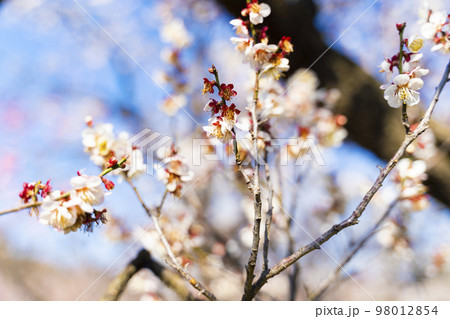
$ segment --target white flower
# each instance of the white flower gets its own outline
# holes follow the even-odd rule
[[[210,137],[214,138],[223,143],[225,143],[230,140],[234,138],[234,135],[231,130],[233,127],[230,122],[231,121],[225,121],[220,117],[213,117],[208,120],[208,126],[204,126],[203,129],[207,134],[208,137]]]
[[[384,97],[388,102],[389,106],[396,108],[400,107],[404,103],[409,106],[417,105],[420,100],[420,94],[416,91],[423,87],[423,81],[419,78],[412,78],[407,74],[400,74],[395,77],[391,85],[384,85],[380,88],[385,88]]]
[[[79,208],[78,204],[80,203],[78,199],[72,199],[68,201],[60,200],[55,200],[63,194],[59,191],[53,191],[50,195],[43,199],[41,210],[39,216],[39,222],[45,225],[50,225],[58,230],[63,231],[67,228],[71,227],[76,223],[78,216],[84,212]]]
[[[236,30],[236,35],[241,36],[248,37],[249,33],[248,29],[245,25],[242,19],[234,19],[230,21],[230,24],[233,25],[233,30]]]
[[[415,35],[408,39],[408,47],[411,52],[416,53],[422,48],[423,44],[423,39],[417,35]]]
[[[71,178],[71,183],[74,189],[71,193],[71,198],[78,198],[81,200],[79,204],[81,209],[85,212],[92,213],[94,210],[93,206],[101,204],[104,200],[104,191],[102,187],[102,179],[98,176],[90,176],[82,175]]]
[[[426,195],[426,187],[421,183],[427,178],[426,169],[426,163],[421,160],[412,161],[411,159],[406,158],[399,161],[393,174],[393,177],[399,189],[403,207],[411,211],[416,211],[421,210],[427,207],[429,203],[428,197]]]
[[[264,3],[259,4],[257,3],[253,3],[249,5],[249,14],[250,22],[255,25],[262,23],[264,18],[270,15],[271,11],[271,10],[270,6]]]
[[[404,158],[397,163],[396,170],[396,175],[399,181],[403,182],[408,179],[418,181],[422,181],[426,179],[426,162],[419,160],[413,161],[408,158]]]
[[[435,156],[436,156],[438,152],[438,148],[436,146],[436,139],[434,134],[431,129],[427,129],[425,132],[418,136],[415,142],[408,146],[407,151],[409,154],[413,154],[416,158],[425,160],[429,160]]]
[[[193,178],[193,173],[185,162],[184,158],[178,155],[174,155],[166,158],[159,164],[155,165],[155,168],[157,172],[157,176],[166,186],[167,191],[178,196],[181,194],[179,192],[183,183],[189,181]]]
[[[262,76],[267,76],[271,77],[276,80],[278,80],[282,73],[283,72],[287,72],[290,68],[289,64],[289,60],[286,58],[281,58],[276,57],[274,60],[264,64],[262,68],[262,73],[261,71]]]
[[[420,67],[420,63],[423,56],[424,55],[420,53],[416,53],[411,55],[411,59],[407,62],[403,62],[402,69],[403,73],[408,73],[415,72],[420,69],[422,70],[418,72],[417,71],[417,75],[412,77],[419,77],[428,74],[428,70],[426,69],[421,69]],[[423,74],[420,73],[422,72]]]
[[[83,130],[82,135],[82,142],[85,147],[85,151],[91,155],[90,159],[97,165],[101,166],[105,164],[105,159],[111,152],[114,141],[113,124],[98,124],[95,128],[89,127]]]
[[[424,23],[421,28],[421,33],[424,38],[428,39],[433,40],[437,32],[439,32],[444,24],[446,23],[447,18],[447,14],[444,10],[439,12],[433,12],[429,17],[428,22]]]
[[[244,55],[244,62],[249,62],[252,57],[253,38],[243,38],[233,37],[230,39],[233,45],[235,45],[235,49],[239,52]]]
[[[391,64],[388,60],[384,59],[380,66],[381,70],[378,72],[383,73],[385,73],[386,81],[391,81],[393,73],[391,69],[392,64]]]
[[[128,168],[127,175],[130,179],[136,176],[145,172],[147,166],[144,162],[144,157],[140,149],[136,149],[131,152],[131,155],[126,162]]]
[[[260,70],[263,65],[269,61],[273,54],[274,53],[278,50],[278,46],[273,44],[267,45],[269,44],[263,43],[258,43],[253,46],[252,46],[250,51],[246,51],[246,55],[250,56],[249,57],[249,61],[252,66],[255,70]]]

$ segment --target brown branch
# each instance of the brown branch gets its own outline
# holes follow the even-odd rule
[[[298,287],[297,282],[300,271],[300,267],[298,263],[294,263],[292,272],[288,275],[289,279],[289,296],[291,301],[294,301],[297,291]],[[293,219],[291,216],[288,216],[288,220],[287,222],[285,231],[287,235],[288,239],[288,255],[294,254],[295,250],[294,246],[295,244],[294,236],[293,238],[291,231],[291,227]],[[299,186],[301,179],[301,175],[298,175],[295,182],[295,187],[292,188],[291,211],[292,216],[296,216],[295,215],[297,208],[298,192]]]
[[[42,202],[35,202],[37,203],[32,203],[23,205],[12,209],[7,210],[0,212],[0,216],[5,215],[10,213],[19,212],[19,211],[27,209],[32,208],[38,207],[42,205]]]
[[[358,206],[348,218],[340,223],[333,226],[316,239],[289,256],[284,258],[273,267],[266,276],[259,279],[252,287],[252,297],[254,297],[266,282],[271,278],[279,274],[285,270],[299,259],[313,251],[321,248],[321,245],[344,229],[357,224],[360,217],[373,197],[382,185],[387,176],[406,152],[406,148],[421,134],[429,127],[431,115],[438,101],[441,92],[448,80],[450,71],[450,62],[449,60],[443,76],[437,88],[433,98],[428,108],[416,129],[411,134],[407,134],[398,150],[385,167],[381,170],[377,179]]]
[[[358,243],[355,247],[344,259],[334,271],[331,276],[320,285],[316,292],[313,293],[308,296],[308,300],[319,300],[327,290],[337,279],[344,266],[348,264],[352,259],[366,243],[376,232],[380,226],[387,218],[390,214],[398,202],[398,198],[390,204],[388,208],[383,215],[379,218],[377,222],[368,233]]]
[[[238,169],[238,170],[243,177],[247,187],[250,192],[254,191],[252,189],[251,181],[249,177],[242,167],[242,160],[241,160],[239,152],[236,137],[233,141],[233,149],[235,156],[236,165]]]
[[[262,273],[265,274],[269,269],[269,265],[268,267],[269,262],[268,257],[270,245],[270,229],[272,220],[273,208],[273,191],[272,182],[270,176],[270,170],[268,162],[268,153],[265,149],[265,172],[266,182],[268,186],[269,190],[268,201],[268,208],[266,213],[265,224],[264,236],[263,251],[263,264]]]
[[[258,253],[260,240],[260,231],[262,215],[261,214],[261,206],[262,208],[259,174],[260,165],[258,155],[258,122],[256,112],[256,107],[258,102],[259,86],[259,71],[257,71],[255,77],[255,83],[253,101],[251,112],[252,122],[252,135],[254,163],[254,174],[252,190],[253,192],[254,219],[253,226],[253,235],[251,252],[246,267],[246,278],[244,286],[244,293],[241,300],[250,300],[253,298],[252,293],[252,288]]]
[[[139,192],[135,186],[132,182],[131,179],[127,178],[127,181],[133,189],[146,213],[150,217],[164,247],[169,258],[170,259],[165,261],[173,268],[195,288],[209,300],[217,300],[213,293],[212,293],[200,282],[193,277],[186,269],[181,266],[173,252],[170,245],[159,224],[159,216],[157,219],[156,216],[157,212],[155,212],[146,205],[141,196]],[[159,206],[154,210],[160,211],[164,202],[165,194]]]
[[[167,286],[176,292],[182,300],[195,300],[188,290],[185,286],[183,280],[172,271],[169,270],[157,261],[153,259],[148,251],[143,248],[138,254],[116,278],[111,282],[101,300],[104,301],[117,301],[125,289],[130,279],[140,270],[146,268],[150,270]]]

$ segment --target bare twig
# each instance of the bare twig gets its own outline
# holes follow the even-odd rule
[[[268,261],[268,257],[270,245],[270,229],[272,220],[273,208],[273,189],[272,182],[270,176],[270,168],[268,162],[268,153],[265,149],[265,172],[266,182],[269,189],[268,202],[268,208],[266,213],[265,222],[264,238],[263,249],[263,264],[262,273],[266,273],[269,269]]]
[[[172,250],[170,245],[161,228],[159,224],[159,219],[155,217],[155,212],[146,205],[132,181],[128,177],[127,181],[133,189],[146,213],[150,217],[164,247],[169,258],[170,259],[165,261],[172,267],[183,277],[196,289],[208,299],[211,300],[217,300],[217,298],[200,282],[193,277],[178,261]],[[162,208],[163,200],[158,209],[160,210]],[[166,197],[163,195],[163,199]]]
[[[294,301],[297,293],[298,286],[297,282],[300,271],[300,267],[298,263],[294,263],[292,271],[288,276],[289,278],[289,297],[291,301]],[[291,227],[293,219],[289,215],[288,218],[285,231],[288,238],[288,255],[294,254],[295,249],[295,241],[293,236],[291,232]],[[296,216],[295,215],[297,209],[298,193],[299,186],[301,179],[301,175],[299,174],[296,179],[294,187],[292,188],[291,211],[292,216]]]
[[[174,272],[169,270],[157,261],[153,259],[148,251],[143,248],[138,254],[116,278],[111,282],[101,300],[106,301],[117,301],[125,289],[130,279],[140,270],[146,268],[150,270],[167,286],[176,292],[182,300],[195,300],[189,291],[185,286],[183,280]]]
[[[428,128],[431,115],[439,99],[440,94],[446,83],[448,82],[450,70],[450,60],[445,70],[442,78],[435,92],[433,99],[416,129],[412,133],[405,136],[404,140],[398,150],[385,167],[381,170],[377,179],[358,206],[348,218],[340,223],[333,226],[327,231],[307,245],[302,247],[294,253],[284,258],[273,267],[266,276],[261,278],[253,285],[252,292],[253,297],[269,279],[279,274],[304,256],[315,250],[320,249],[322,244],[326,242],[341,231],[346,228],[357,224],[360,217],[373,197],[382,185],[386,177],[404,155],[407,147],[421,134]]]
[[[254,215],[252,247],[246,268],[246,278],[244,286],[244,293],[241,300],[250,300],[253,298],[252,293],[252,287],[258,254],[260,239],[260,229],[262,216],[261,213],[261,196],[259,174],[260,164],[258,158],[258,128],[256,111],[256,107],[258,102],[259,86],[259,70],[255,77],[255,83],[253,101],[251,112],[252,122],[252,135],[254,163],[254,174],[252,190],[253,194]]]
[[[395,199],[389,206],[383,215],[379,218],[377,222],[367,234],[360,240],[352,251],[348,254],[334,271],[329,278],[322,283],[319,287],[316,292],[310,294],[308,298],[311,300],[319,300],[331,285],[335,282],[345,265],[347,265],[357,253],[376,232],[380,226],[387,218],[390,214],[398,202],[398,199]]]
[[[241,160],[239,152],[237,143],[236,138],[233,141],[233,150],[235,155],[236,165],[239,171],[243,177],[247,187],[248,188],[251,193],[252,191],[252,187],[250,178],[244,170],[242,166],[242,160]]]

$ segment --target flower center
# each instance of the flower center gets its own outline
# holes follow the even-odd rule
[[[260,5],[256,3],[254,3],[250,5],[250,10],[254,13],[259,13],[260,11]]]

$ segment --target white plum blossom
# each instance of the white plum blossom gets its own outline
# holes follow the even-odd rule
[[[249,61],[252,67],[256,70],[261,70],[264,64],[266,64],[270,59],[274,53],[278,50],[278,45],[264,43],[262,42],[263,43],[258,43],[253,46],[252,46],[250,51],[246,51],[246,54],[251,58]]]
[[[425,160],[429,160],[434,157],[438,154],[438,148],[436,145],[436,139],[433,132],[430,128],[418,136],[416,140],[410,145],[408,147],[406,151],[410,154],[419,159]]]
[[[91,176],[82,175],[71,178],[71,184],[74,188],[71,194],[71,198],[79,198],[80,200],[79,207],[85,212],[92,213],[94,210],[93,206],[103,203],[104,199],[104,193],[102,179],[98,176]]]
[[[426,187],[421,183],[427,179],[426,168],[426,162],[422,160],[418,160],[412,161],[411,159],[405,158],[399,161],[393,173],[394,182],[395,182],[400,192],[400,196],[403,206],[409,210],[414,211],[421,210],[428,206],[429,201],[426,195]]]
[[[261,75],[264,76],[269,76],[275,79],[276,80],[278,80],[282,73],[288,71],[290,67],[289,64],[289,60],[286,58],[280,57],[276,55],[274,59],[270,59],[269,62],[265,63],[262,68]]]
[[[249,18],[251,23],[255,25],[260,24],[262,23],[264,18],[270,15],[271,11],[271,10],[270,6],[265,3],[260,4],[256,2],[252,2],[254,3],[249,4],[248,9]]]
[[[385,73],[386,81],[391,81],[393,74],[392,70],[392,66],[390,62],[387,59],[383,60],[383,61],[380,66],[381,70],[378,72],[383,73]]]
[[[41,210],[39,214],[39,222],[45,225],[49,225],[60,231],[68,232],[67,230],[75,224],[79,215],[84,213],[79,206],[81,201],[77,198],[71,199],[67,201],[57,200],[62,194],[60,191],[53,191],[50,195],[43,199]]]
[[[106,124],[100,124],[94,127],[89,127],[83,130],[82,135],[82,142],[85,147],[85,152],[91,154],[90,159],[97,165],[102,166],[106,160],[104,158],[109,156],[112,150],[113,145],[115,139],[113,131],[113,125],[108,123]]]
[[[242,19],[234,19],[230,21],[230,24],[233,25],[233,30],[236,30],[236,35],[241,36],[247,37],[249,36],[249,32]]]
[[[449,15],[444,11],[432,12],[434,11],[429,10],[426,15],[426,18],[421,21],[423,24],[421,27],[421,33],[424,38],[433,41],[434,45],[431,50],[434,51],[439,51],[443,53],[450,53],[450,22]]]
[[[421,27],[421,33],[424,38],[432,40],[434,39],[437,32],[441,30],[442,26],[446,23],[448,15],[445,11],[439,11],[437,12],[432,12],[429,16],[428,20]]]
[[[232,128],[234,127],[235,121],[233,124],[231,119],[224,120],[222,117],[211,117],[208,121],[208,126],[204,126],[203,129],[207,134],[208,137],[212,137],[221,142],[224,143],[234,138],[234,133],[233,135]]]
[[[193,179],[193,173],[182,156],[174,154],[174,155],[163,159],[159,164],[155,164],[156,173],[159,180],[163,181],[166,186],[167,191],[177,196],[181,195],[182,184]]]
[[[415,35],[408,39],[408,48],[411,52],[416,53],[422,48],[423,44],[423,39],[417,35]]]
[[[380,88],[385,88],[384,97],[387,101],[389,105],[394,108],[400,108],[404,103],[409,106],[417,105],[420,101],[420,95],[418,90],[422,88],[423,84],[423,80],[419,78],[413,78],[407,74],[401,74],[396,76],[393,80],[392,84],[388,85],[384,85]]]
[[[130,135],[126,132],[120,132],[118,136],[115,137],[113,125],[108,123],[93,126],[91,119],[88,124],[87,128],[82,131],[82,140],[85,152],[90,154],[90,159],[97,165],[105,169],[112,158],[120,160],[125,157],[127,157],[127,161],[125,163],[126,167],[122,169],[113,170],[112,174],[125,174],[130,178],[137,176],[137,175],[145,172],[146,168],[141,150],[133,147],[130,141]]]

